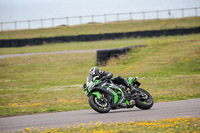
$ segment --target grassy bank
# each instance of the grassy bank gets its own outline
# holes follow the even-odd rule
[[[37,128],[33,127],[29,128],[28,127],[23,130],[19,131],[21,132],[26,133],[39,133],[58,132],[62,132],[69,133],[67,132],[82,133],[131,133],[137,133],[141,132],[146,133],[156,133],[160,132],[171,133],[181,133],[186,132],[184,133],[189,133],[193,132],[194,133],[198,133],[200,129],[200,119],[198,118],[192,118],[189,117],[185,118],[177,118],[165,119],[157,121],[149,121],[129,122],[125,122],[111,123],[99,122],[93,123],[92,121],[89,123],[82,123],[78,125],[70,126],[66,128]]]
[[[96,64],[96,53],[78,53],[74,54],[42,55],[0,59],[0,116],[5,116],[35,113],[44,112],[67,111],[71,110],[90,109],[87,99],[82,89],[82,85],[85,81],[90,67],[95,66]],[[136,49],[119,59],[111,59],[106,66],[100,66],[101,69],[112,72],[116,76],[120,75],[124,77],[135,76],[139,76],[139,80],[142,84],[141,87],[146,89],[153,95],[155,102],[168,101],[193,98],[200,98],[200,66],[200,43],[199,34],[194,35],[150,38],[132,39],[128,39],[107,41],[112,44],[121,44],[117,46],[126,46],[128,41],[134,44],[140,44],[145,43],[149,45],[144,48],[140,48]],[[74,47],[78,47],[85,44],[79,43],[74,43]],[[27,48],[35,49],[35,46]],[[87,43],[91,45],[93,42]],[[14,51],[16,49],[10,49]]]
[[[105,24],[101,23],[87,24],[75,26],[60,26],[53,28],[39,29],[27,30],[7,31],[1,31],[0,34],[0,39],[10,39],[29,38],[44,37],[65,36],[73,35],[92,34],[106,33],[125,32],[137,31],[152,30],[170,29],[177,28],[189,28],[193,27],[200,26],[200,17],[188,17],[190,18],[170,19],[151,20],[139,21],[124,21],[107,23]]]

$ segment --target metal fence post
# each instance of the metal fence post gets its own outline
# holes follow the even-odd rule
[[[132,21],[133,20],[132,16],[132,12],[130,12],[130,21]]]
[[[195,15],[197,18],[197,8],[195,8]]]
[[[168,11],[169,19],[170,19],[171,14],[170,10]]]
[[[30,29],[30,20],[26,21],[28,22],[28,29]]]
[[[182,9],[182,18],[184,18],[184,9]]]
[[[143,20],[145,20],[145,12],[143,12]]]
[[[1,31],[3,31],[3,23],[1,23]]]
[[[17,22],[15,21],[14,20],[15,30],[17,30]]]
[[[41,28],[43,28],[43,19],[41,19]]]
[[[92,15],[91,18],[92,22],[94,22],[94,15]]]
[[[117,20],[118,23],[119,21],[119,13],[116,14]]]
[[[69,25],[68,17],[66,17],[66,25]]]
[[[79,18],[80,26],[82,23],[82,17],[80,15]]]
[[[159,18],[159,11],[156,11],[157,17],[158,20]]]
[[[52,18],[52,27],[54,27],[54,18]]]
[[[106,15],[105,13],[104,15],[104,23],[106,23],[107,22]]]

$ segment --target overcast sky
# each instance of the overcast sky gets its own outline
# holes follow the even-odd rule
[[[35,19],[59,17],[76,16],[99,14],[128,12],[151,11],[155,10],[170,9],[181,8],[196,7],[200,7],[200,0],[0,0],[0,20],[1,22],[22,20]]]

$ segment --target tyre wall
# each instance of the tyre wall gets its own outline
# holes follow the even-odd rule
[[[28,45],[40,45],[46,43],[50,43],[69,42],[74,42],[89,41],[108,40],[113,39],[124,38],[124,37],[128,38],[133,37],[131,38],[144,37],[149,37],[160,36],[167,35],[165,36],[182,35],[197,33],[200,33],[200,27],[196,27],[194,28],[187,28],[177,29],[159,30],[146,31],[128,32],[114,33],[96,34],[86,35],[68,36],[53,37],[45,38],[41,38],[23,39],[14,39],[4,40],[0,40],[0,47],[20,47]]]
[[[97,53],[97,63],[98,65],[102,65],[106,64],[107,61],[111,58],[117,58],[121,55],[123,55],[130,51],[134,48],[140,47],[144,47],[148,45],[134,45],[132,46],[120,48],[110,49],[101,50],[97,50],[96,55]]]

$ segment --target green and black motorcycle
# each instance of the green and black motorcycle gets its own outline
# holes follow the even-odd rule
[[[89,103],[92,108],[96,111],[100,113],[106,113],[110,111],[111,109],[128,108],[132,108],[135,106],[141,109],[145,110],[150,109],[153,105],[153,99],[150,93],[145,90],[146,89],[138,88],[141,84],[137,81],[138,77],[135,78],[131,77],[127,78],[128,83],[133,86],[134,90],[133,92],[132,92],[123,85],[114,83],[112,79],[106,79],[102,81],[101,80],[100,81],[98,76],[92,78],[88,83],[83,85],[83,88],[86,94],[89,98]]]

